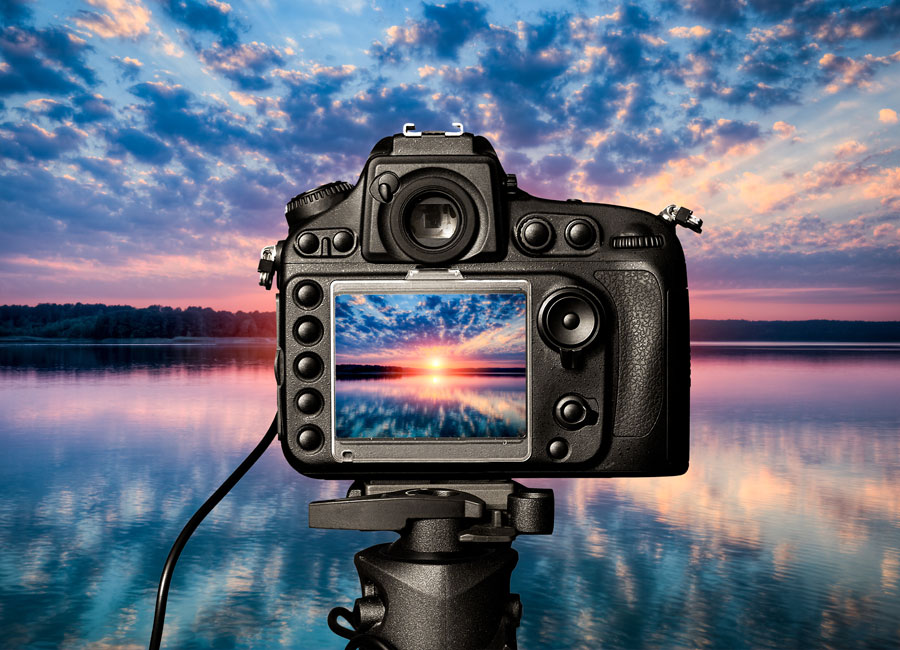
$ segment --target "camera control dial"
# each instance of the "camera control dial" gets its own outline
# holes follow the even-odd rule
[[[302,221],[310,218],[330,208],[344,199],[353,188],[352,184],[342,181],[334,181],[302,193],[294,197],[285,206],[285,217],[290,227]]]

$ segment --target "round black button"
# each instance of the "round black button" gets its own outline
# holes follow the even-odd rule
[[[594,226],[589,222],[582,219],[578,219],[569,223],[566,230],[566,240],[573,248],[580,249],[588,248],[594,244],[596,240],[596,232]]]
[[[295,301],[300,307],[310,309],[318,305],[322,297],[322,291],[317,283],[310,281],[305,281],[296,286],[294,295]]]
[[[562,439],[558,438],[551,441],[548,447],[548,454],[552,460],[562,460],[568,455],[569,451],[568,443]]]
[[[300,430],[297,436],[297,440],[298,444],[303,451],[309,452],[313,452],[317,450],[321,447],[323,440],[322,432],[318,428],[311,426],[307,426]]]
[[[552,228],[548,222],[540,218],[534,217],[526,220],[520,227],[519,234],[521,243],[525,249],[534,252],[539,252],[547,248],[552,242],[553,236],[553,232]]]
[[[309,381],[318,377],[322,371],[323,365],[320,357],[313,353],[304,353],[298,357],[295,363],[296,372],[299,378]]]
[[[593,297],[579,289],[564,289],[556,292],[546,299],[539,310],[539,326],[543,335],[556,348],[576,349],[587,345],[596,337],[600,326],[600,314]]]
[[[306,255],[314,254],[319,249],[319,240],[317,236],[310,232],[304,232],[299,235],[297,239],[297,246],[300,252]]]
[[[343,231],[343,230],[336,233],[333,237],[333,246],[335,250],[341,253],[347,253],[353,248],[354,242],[353,234],[348,231]]]
[[[563,420],[569,423],[575,424],[583,420],[586,415],[586,410],[583,404],[573,399],[564,403],[560,411]]]
[[[316,319],[312,317],[304,317],[298,320],[295,330],[295,334],[298,341],[307,345],[311,345],[315,343],[321,338],[323,330],[321,323]]]
[[[307,415],[317,414],[322,407],[322,397],[317,391],[310,389],[299,392],[296,400],[297,408],[303,413]]]

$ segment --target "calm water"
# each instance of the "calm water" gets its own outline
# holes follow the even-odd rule
[[[526,399],[527,379],[523,376],[501,376],[455,375],[436,372],[432,374],[417,374],[371,379],[339,379],[335,381],[335,416],[337,436],[349,438],[374,437],[398,437],[404,432],[404,437],[457,438],[461,436],[518,438],[526,435]]]
[[[512,589],[521,593],[526,612],[518,636],[522,649],[698,647],[733,648],[835,647],[896,648],[900,643],[900,353],[894,351],[700,348],[694,350],[692,467],[684,478],[526,481],[556,489],[557,529],[552,537],[520,538]],[[12,648],[146,648],[157,580],[167,551],[184,522],[257,441],[275,412],[271,354],[268,348],[98,347],[0,348],[0,646]],[[393,534],[308,530],[305,507],[310,500],[342,496],[347,483],[313,481],[294,473],[274,446],[197,531],[181,558],[173,582],[165,641],[178,648],[343,648],[343,642],[328,631],[324,618],[332,605],[350,605],[359,592],[351,555],[364,546],[394,538]]]

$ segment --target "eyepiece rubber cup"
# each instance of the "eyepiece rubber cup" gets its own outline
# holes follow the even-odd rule
[[[474,202],[467,191],[448,178],[437,176],[422,176],[402,184],[390,204],[388,224],[391,237],[400,249],[414,261],[429,264],[441,264],[458,258],[471,246],[476,234],[479,216]]]

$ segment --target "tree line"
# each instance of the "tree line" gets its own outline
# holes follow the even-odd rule
[[[8,305],[0,306],[0,337],[19,336],[76,339],[115,339],[201,337],[276,337],[276,321],[274,312],[217,311],[210,308],[190,307],[183,309],[156,305],[144,308],[121,305],[89,304],[56,304],[47,303],[34,306]],[[691,341],[779,341],[900,342],[900,322],[835,321],[829,320],[786,321],[692,320],[691,325]]]
[[[176,308],[157,305],[141,308],[123,305],[87,304],[47,304],[33,306],[11,305],[0,306],[0,336],[24,336],[81,339],[119,339],[197,337],[276,337],[276,322],[274,312],[230,312],[198,307]]]
[[[783,321],[711,320],[696,319],[691,321],[691,341],[760,341],[783,342],[900,342],[900,321],[847,321],[825,320]]]

